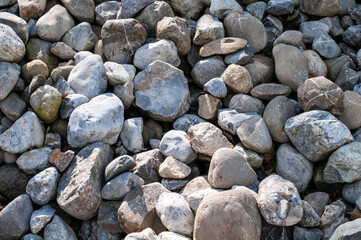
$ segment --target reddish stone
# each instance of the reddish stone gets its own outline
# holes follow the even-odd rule
[[[52,151],[53,152],[49,155],[48,159],[51,164],[58,168],[60,172],[62,172],[67,168],[74,157],[75,153],[73,151],[69,150],[65,152],[60,152],[62,151],[58,148],[57,148]]]

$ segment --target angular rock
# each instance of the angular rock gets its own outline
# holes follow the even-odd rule
[[[330,29],[328,25],[319,21],[309,21],[307,22],[302,22],[300,25],[300,30],[303,34],[303,42],[308,44],[312,43],[315,38],[320,34],[325,33],[329,33]]]
[[[355,129],[361,127],[361,121],[360,116],[361,118],[361,111],[360,113],[361,105],[360,107],[361,101],[361,95],[351,91],[346,91],[344,94],[343,100],[344,110],[339,118],[339,120],[345,124],[349,129]]]
[[[1,62],[0,63],[0,82],[1,86],[0,91],[0,101],[3,101],[10,93],[16,85],[18,81],[20,74],[20,66],[15,63]]]
[[[130,156],[126,155],[122,155],[113,160],[106,166],[105,173],[105,181],[108,181],[122,173],[128,171],[132,169],[136,166],[136,163],[134,159]]]
[[[94,32],[93,32],[90,24],[86,22],[83,22],[72,28],[63,36],[62,41],[70,47],[79,52],[80,51],[85,51],[92,50],[98,40],[98,38]]]
[[[198,111],[198,115],[204,119],[208,120],[212,120],[216,118],[218,109],[222,107],[222,103],[220,99],[216,98],[209,94],[205,94],[198,97],[198,102],[199,106]]]
[[[303,52],[303,54],[306,58],[308,63],[308,69],[309,77],[312,78],[320,76],[322,76],[326,77],[327,75],[327,67],[323,60],[321,58],[315,51],[311,50],[307,50]]]
[[[176,179],[164,178],[161,180],[161,184],[168,190],[172,192],[178,192],[184,188],[189,181],[190,180],[184,179],[180,179],[182,180]]]
[[[52,43],[44,41],[40,39],[36,38],[30,38],[26,46],[26,56],[27,56],[29,60],[34,60],[38,59],[44,62],[48,67],[50,72],[55,68],[57,67],[58,61],[57,57],[52,54],[50,50],[52,46]]]
[[[159,181],[158,172],[159,167],[164,158],[159,149],[154,149],[156,150],[152,150],[140,153],[135,155],[134,158],[137,164],[135,168],[134,166],[133,172],[139,176],[144,180],[145,184],[151,183]]]
[[[176,120],[173,124],[174,131],[175,130],[180,130],[186,132],[187,132],[190,127],[202,122],[206,122],[203,119],[196,115],[190,114],[184,114]]]
[[[321,240],[321,239],[323,235],[323,231],[319,229],[315,228],[310,228],[312,229],[307,228],[303,228],[296,226],[294,230],[294,240],[305,240],[303,239],[310,240]]]
[[[63,98],[62,101],[60,111],[61,118],[66,119],[64,118],[69,118],[74,110],[81,105],[86,103],[90,101],[89,100],[86,96],[79,94],[77,94],[73,93],[75,94],[70,94]]]
[[[226,64],[233,64],[244,65],[248,63],[252,63],[253,61],[254,53],[255,51],[253,47],[248,44],[247,44],[245,48],[234,53],[227,55],[224,60]]]
[[[303,206],[303,215],[301,221],[298,223],[303,227],[317,227],[319,226],[321,222],[320,218],[309,203],[305,201],[302,200],[301,203],[302,208]]]
[[[244,48],[246,46],[247,42],[247,41],[241,38],[237,38],[229,37],[228,38],[224,38],[215,40],[206,44],[200,48],[200,52],[199,52],[202,57],[208,57],[212,55],[226,55],[237,51]]]
[[[94,19],[95,5],[93,0],[61,0],[61,2],[67,9],[71,14],[73,16],[76,18],[81,22],[87,22],[91,23]]]
[[[135,15],[148,5],[153,2],[155,1],[153,0],[137,0],[139,1],[131,0],[125,0],[121,2],[120,7],[120,8],[117,15],[117,19],[125,19],[133,17]]]
[[[120,134],[120,138],[123,144],[128,150],[132,152],[143,149],[144,146],[143,141],[142,135],[143,127],[143,119],[140,117],[136,118],[132,118],[125,120],[123,126],[122,130]]]
[[[221,77],[221,78],[225,83],[233,92],[238,93],[249,93],[249,91],[253,88],[253,84],[251,78],[251,76],[246,68],[243,67],[235,64],[230,64],[227,68],[223,73]]]
[[[98,212],[97,223],[99,227],[100,228],[111,233],[119,233],[123,232],[123,231],[119,224],[117,217],[117,211],[121,203],[121,201],[103,201],[100,206]]]
[[[218,19],[210,15],[206,14],[205,13],[197,22],[196,32],[192,42],[197,45],[203,45],[217,39],[223,38],[225,37],[225,33],[223,25]]]
[[[55,213],[55,209],[54,209],[49,205],[44,205],[44,206],[40,208],[41,209],[35,211],[31,214],[30,223],[30,229],[32,233],[36,234],[40,232],[51,220],[53,217]]]
[[[260,168],[262,165],[264,158],[262,155],[255,152],[251,150],[247,149],[239,144],[237,144],[234,148],[234,150],[237,150],[254,170]],[[249,187],[256,184],[260,185],[258,184],[260,183],[256,182],[254,184],[247,186]],[[251,187],[250,189],[252,190]]]
[[[357,219],[353,221],[352,221],[342,224],[336,228],[336,229],[329,239],[331,240],[346,239],[357,239],[361,238],[361,219]]]
[[[132,82],[134,78],[136,73],[136,69],[133,65],[127,64],[118,64],[114,62],[105,62],[104,65],[106,71],[106,75],[110,84],[114,86],[118,84],[125,84],[129,82]]]
[[[346,65],[345,64],[342,68],[335,81],[335,84],[339,86],[343,91],[352,90],[357,83],[360,76],[358,73]]]
[[[98,24],[102,26],[108,20],[112,20],[116,19],[117,14],[119,9],[120,9],[120,2],[116,1],[107,1],[109,2],[104,2],[100,4],[95,7],[95,19]]]
[[[44,232],[44,239],[50,239],[48,240],[57,239],[61,239],[76,240],[78,239],[72,228],[57,215],[54,215],[54,216],[51,222],[45,227]]]
[[[318,35],[313,41],[312,45],[312,49],[319,53],[321,56],[327,59],[332,59],[337,57],[340,56],[341,52],[341,50],[339,46],[337,44],[327,33],[325,33]]]
[[[30,1],[26,0],[19,0],[18,3],[19,7],[19,11],[20,17],[27,21],[31,19],[35,19],[41,16],[43,13],[45,9],[47,0]]]
[[[213,57],[202,59],[195,64],[192,70],[191,75],[194,81],[198,86],[202,87],[209,81],[215,78],[219,78],[226,69],[226,66],[221,57],[217,56],[216,56],[214,57]]]
[[[295,4],[292,0],[270,0],[268,3],[267,8],[267,12],[271,14],[276,16],[283,15],[291,14],[294,10]]]
[[[359,47],[361,46],[361,42],[360,38],[361,26],[359,25],[355,25],[357,26],[352,26],[350,27],[344,32],[343,37],[344,42],[345,42],[350,45],[355,47]]]
[[[243,122],[254,114],[240,113],[233,109],[222,109],[218,110],[218,115],[217,120],[218,118],[218,124],[222,129],[227,131],[233,135],[237,135],[237,129],[241,124]]]
[[[213,78],[213,79],[207,82],[204,86],[204,90],[211,94],[213,96],[219,98],[223,98],[227,96],[227,89],[226,85],[222,79],[220,78]]]
[[[316,192],[309,194],[303,199],[306,201],[310,204],[316,213],[321,217],[322,214],[324,210],[324,208],[328,203],[330,198],[328,194],[324,192]]]
[[[4,61],[5,62],[18,62],[24,57],[25,53],[25,45],[13,29],[7,25],[0,23],[0,62]]]
[[[323,238],[326,239],[330,239],[334,232],[337,228],[339,226],[347,221],[344,216],[346,211],[346,207],[344,203],[342,201],[338,200],[326,206],[324,212],[321,217],[321,229],[323,230],[324,234]]]
[[[171,156],[165,159],[163,163],[159,166],[159,175],[164,178],[179,179],[183,179],[187,177],[188,177],[191,172],[191,168],[189,167],[185,164]]]
[[[265,100],[269,101],[273,99],[278,96],[285,96],[287,97],[292,92],[291,88],[286,85],[274,83],[262,83],[262,84],[255,86],[257,87],[252,88],[251,92],[250,92],[253,97],[263,100]]]

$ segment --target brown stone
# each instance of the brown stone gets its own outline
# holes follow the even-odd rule
[[[320,16],[332,16],[337,15],[340,9],[339,1],[337,0],[300,0],[299,5],[300,10],[311,15]]]
[[[53,152],[49,155],[48,159],[51,164],[58,168],[60,172],[63,172],[69,165],[73,159],[75,154],[73,151],[69,150],[65,152],[60,152],[62,151],[58,148],[57,148],[52,151]]]
[[[306,58],[308,63],[308,68],[309,76],[310,78],[315,77],[322,76],[326,77],[327,75],[327,67],[325,63],[318,54],[318,53],[312,50],[307,50],[303,52],[303,54]]]
[[[49,75],[49,71],[47,66],[43,61],[39,60],[34,60],[32,61],[27,63],[22,66],[21,72],[23,79],[27,81],[27,82],[31,82],[32,78],[37,75],[40,74],[46,77],[50,76]]]
[[[350,215],[350,219],[353,220],[360,218],[361,218],[361,210],[356,206],[354,210],[352,211]]]
[[[242,66],[234,64],[230,64],[227,68],[223,73],[221,77],[221,78],[229,88],[233,91],[237,93],[249,93],[249,92],[253,87],[253,85],[250,74],[246,68]]]
[[[205,94],[198,97],[199,106],[198,111],[198,115],[203,118],[207,120],[212,120],[216,118],[218,109],[220,109],[222,106],[222,101],[219,99],[209,94]]]
[[[330,111],[334,115],[340,115],[343,110],[343,97],[344,93],[338,86],[329,80],[322,76],[318,77],[312,78],[306,80],[304,84],[299,87],[297,91],[298,97],[298,101],[301,107],[304,111],[319,110],[323,110]]]
[[[361,95],[355,92],[351,91],[347,91],[344,93],[343,100],[344,110],[342,114],[339,119],[342,122],[350,129],[355,129],[361,127]]]
[[[244,48],[247,44],[247,40],[240,38],[231,37],[227,37],[227,38],[218,39],[208,43],[200,48],[200,56],[205,57],[207,57],[213,55],[220,55],[218,54],[226,55],[237,51]]]
[[[50,76],[53,81],[56,82],[60,76],[64,78],[65,79],[67,79],[70,73],[74,67],[73,65],[68,65],[66,66],[60,66],[56,68],[51,72],[51,76]]]
[[[251,95],[259,99],[269,101],[278,96],[286,96],[286,97],[292,92],[291,88],[286,85],[274,83],[264,83],[254,87],[251,91]]]

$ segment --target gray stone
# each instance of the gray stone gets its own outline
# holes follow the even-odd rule
[[[131,233],[126,236],[124,240],[156,240],[157,238],[156,234],[151,228],[147,228],[139,232]]]
[[[39,236],[40,235],[35,235],[31,233],[25,235],[20,239],[23,240],[43,240],[43,237]]]
[[[96,219],[92,219],[91,221],[84,221],[81,228],[79,233],[78,234],[80,237],[84,237],[84,239],[98,239],[111,240],[115,240],[120,239],[122,235],[118,233],[112,233],[108,231],[101,228],[98,224]]]
[[[60,111],[60,114],[63,119],[68,118],[69,118],[72,113],[75,109],[81,105],[86,103],[90,101],[89,100],[86,96],[79,94],[70,94],[65,97],[62,100]]]
[[[88,220],[97,215],[98,209],[101,203],[101,190],[105,167],[112,157],[110,146],[103,143],[98,142],[89,145],[81,150],[76,156],[72,163],[65,172],[60,179],[58,187],[57,200],[59,207],[72,216],[78,219],[84,220]]]
[[[288,119],[285,124],[285,130],[289,138],[298,151],[308,159],[313,162],[320,161],[330,153],[341,146],[352,141],[353,139],[349,129],[328,112],[319,110],[314,110],[309,112],[303,113]]]
[[[76,93],[81,94],[89,98],[97,96],[105,92],[107,87],[107,79],[105,73],[105,68],[103,64],[102,58],[98,55],[94,55],[86,58],[73,68],[69,75],[68,80],[69,85]]]
[[[123,232],[123,231],[119,224],[117,217],[117,211],[120,205],[121,205],[121,201],[102,201],[98,211],[97,223],[99,227],[100,228],[111,233],[119,233]]]
[[[203,45],[217,39],[223,38],[225,37],[225,33],[223,25],[218,19],[210,15],[206,14],[205,13],[197,22],[196,32],[193,40],[194,44],[201,45]]]
[[[203,199],[208,195],[219,192],[221,192],[224,190],[220,189],[207,188],[205,189],[196,191],[187,196],[187,200],[189,205],[192,209],[195,213],[196,212]]]
[[[63,95],[64,94],[75,94],[75,91],[72,89],[70,87],[67,81],[61,76],[60,75],[53,86],[55,88]],[[69,74],[72,69],[68,69],[70,70],[69,72]]]
[[[311,15],[320,16],[332,16],[337,14],[339,10],[340,6],[338,0],[320,0],[316,2],[315,2],[311,0],[300,0],[299,5],[299,9],[303,12]]]
[[[0,93],[0,101],[3,101],[10,93],[16,85],[18,81],[20,74],[20,66],[15,63],[1,62],[0,63],[0,82],[1,86]]]
[[[30,199],[26,194],[22,194],[9,203],[0,213],[0,239],[13,240],[18,239],[22,236],[29,231],[30,227],[30,223],[29,225],[31,215],[33,212],[33,208],[32,203]]]
[[[319,55],[315,51],[311,50],[307,50],[303,52],[303,54],[306,58],[308,63],[308,69],[309,77],[311,78],[321,76],[327,77],[327,67],[326,65]]]
[[[0,23],[10,26],[21,39],[24,43],[25,44],[27,43],[29,36],[29,27],[26,21],[19,17],[14,14],[13,14],[6,12],[0,12]]]
[[[120,64],[113,62],[105,62],[104,65],[106,71],[106,75],[110,84],[115,87],[118,84],[125,84],[129,82],[132,82],[136,74],[136,69],[133,65],[127,64]]]
[[[223,98],[227,96],[227,89],[226,85],[221,78],[213,78],[205,84],[204,85],[204,90],[211,94],[213,96],[219,98]]]
[[[108,181],[122,173],[128,171],[132,169],[136,166],[136,163],[134,159],[130,156],[126,155],[122,155],[111,161],[107,166],[105,170],[105,181]]]
[[[215,56],[217,57],[212,57],[203,59],[198,62],[197,63],[193,68],[191,74],[194,81],[198,86],[203,87],[206,83],[214,78],[219,78],[226,69],[226,66],[223,60],[220,56]]]
[[[90,24],[86,22],[82,22],[68,31],[67,32],[62,39],[63,42],[72,48],[79,52],[80,51],[85,51],[92,50],[98,40],[98,39],[95,33],[93,32]]]
[[[273,15],[277,16],[281,15],[285,15],[293,13],[295,5],[294,1],[292,0],[270,0],[268,3],[267,8],[267,12]]]
[[[117,15],[117,19],[125,19],[133,17],[135,15],[148,5],[155,1],[153,0],[137,0],[139,1],[131,0],[125,0],[121,2],[120,7],[120,8]]]
[[[151,183],[159,181],[158,172],[159,167],[164,158],[159,149],[154,149],[156,150],[152,150],[140,153],[135,155],[134,158],[137,164],[132,171],[139,176],[144,180],[145,184]]]
[[[22,194],[25,193],[26,186],[28,181],[31,177],[19,169],[16,165],[17,164],[3,164],[0,168],[0,172],[1,176],[0,181],[0,193],[3,199],[4,198],[10,201]]]
[[[182,71],[165,62],[159,61],[155,61],[147,66],[143,71],[137,74],[134,80],[135,102],[136,106],[147,112],[153,119],[163,121],[171,121],[187,112],[189,108],[189,98],[190,96],[187,81]],[[169,101],[169,96],[172,96],[171,101]]]
[[[242,144],[237,144],[234,148],[234,150],[237,150],[254,170],[260,168],[262,165],[264,158],[262,154],[257,153],[242,146]],[[247,186],[248,187],[252,190],[253,190],[250,186],[254,185],[257,186],[257,191],[258,189],[259,182],[255,182],[254,184]]]
[[[313,192],[315,193],[311,193],[304,197],[304,200],[308,202],[312,207],[317,214],[321,217],[322,213],[324,212],[324,208],[328,203],[330,198],[329,194],[328,194],[324,192]]]
[[[133,103],[134,97],[133,91],[134,87],[134,83],[132,82],[128,82],[124,84],[117,84],[114,88],[114,93],[117,97],[121,98],[120,99],[123,103],[125,109],[128,109],[131,105]]]
[[[251,13],[252,15],[256,17],[260,20],[262,21],[263,17],[267,7],[267,3],[266,3],[262,1],[256,1],[256,2],[248,4],[246,8],[247,12]]]
[[[18,62],[24,57],[25,53],[25,45],[13,29],[7,25],[0,23],[0,62],[4,61],[5,62]]]
[[[179,179],[184,179],[189,176],[191,172],[191,168],[189,167],[184,163],[169,155],[159,167],[159,174],[162,178]]]
[[[330,238],[330,240],[349,239],[356,239],[354,240],[361,238],[361,219],[357,219],[343,224],[336,228],[336,229]]]
[[[303,33],[299,31],[292,30],[288,30],[284,32],[273,42],[273,46],[275,46],[278,44],[283,43],[287,45],[291,45],[297,47],[305,46],[304,45],[302,40],[303,38]]]
[[[120,2],[116,1],[108,1],[100,4],[95,7],[95,19],[98,24],[102,26],[108,20],[112,20],[116,19],[117,13],[120,8],[121,5]]]
[[[302,22],[300,25],[300,30],[303,34],[303,39],[304,43],[312,43],[317,36],[323,33],[329,33],[330,29],[328,25],[319,21],[311,21],[307,22]]]
[[[344,32],[343,37],[343,41],[352,46],[356,47],[360,47],[361,45],[361,26],[359,25],[355,25],[357,26],[352,26],[350,27]]]
[[[344,216],[346,211],[346,207],[344,203],[342,201],[338,200],[325,207],[324,212],[321,217],[321,229],[323,230],[324,234],[323,238],[326,239],[330,239],[334,232],[339,226],[347,221]]]
[[[248,44],[247,44],[245,48],[234,53],[227,55],[224,60],[226,64],[234,64],[243,65],[254,62],[253,61],[254,53],[255,51],[253,47]]]
[[[211,0],[211,5],[209,10],[212,15],[218,18],[222,18],[231,12],[237,12],[242,13],[243,11],[242,7],[234,0]]]
[[[173,126],[174,130],[180,130],[186,132],[187,132],[190,127],[202,122],[205,122],[205,120],[196,115],[190,114],[184,114],[176,120],[174,121]]]
[[[321,222],[320,218],[316,212],[314,210],[310,204],[306,201],[301,200],[301,205],[303,209],[303,215],[301,220],[299,223],[300,226],[305,227],[317,227],[319,226]]]
[[[40,232],[51,220],[53,217],[55,213],[55,209],[54,209],[49,205],[45,205],[40,208],[40,209],[35,211],[31,214],[30,223],[30,229],[32,233],[36,234]]]
[[[74,20],[66,8],[58,4],[53,7],[36,22],[36,32],[38,36],[42,39],[46,41],[56,42],[60,41],[66,32],[75,26]]]
[[[357,180],[359,181],[354,181],[353,183],[349,183],[344,185],[342,191],[342,197],[347,201],[355,205],[358,200],[361,196],[361,180]]]
[[[222,109],[218,110],[218,114],[217,118],[218,120],[218,124],[223,130],[227,131],[233,135],[237,135],[237,129],[241,124],[243,122],[255,114],[245,113],[238,113],[236,110],[227,108],[229,109]]]
[[[2,101],[0,103],[0,108],[1,110],[10,120],[15,121],[22,116],[26,109],[26,104],[23,100],[23,99],[19,97],[16,93],[12,92]]]
[[[78,239],[72,228],[63,220],[57,215],[54,215],[54,216],[51,222],[45,227],[44,232],[44,239],[48,240],[65,239],[72,240],[76,240]]]
[[[319,35],[313,40],[312,47],[312,49],[316,51],[323,57],[327,59],[331,59],[340,56],[341,52],[341,50],[340,48],[334,40],[326,33],[323,33]]]
[[[132,118],[125,120],[123,126],[122,130],[120,134],[120,138],[123,144],[129,151],[133,152],[141,150],[144,147],[142,134],[143,128],[143,119],[140,117],[136,118]]]
[[[188,185],[189,180],[185,179],[176,179],[164,178],[161,180],[161,184],[168,190],[172,192],[178,192],[182,190],[186,185],[187,183]]]
[[[108,200],[121,200],[133,189],[139,186],[143,186],[144,184],[144,180],[142,179],[137,175],[133,173],[129,172],[126,172],[119,175],[108,182],[106,183],[102,189],[101,194],[102,198]]]
[[[273,82],[275,78],[275,69],[274,60],[271,58],[267,57],[262,54],[258,54],[253,57],[253,62],[249,63],[244,66],[249,72],[250,73],[253,84],[253,86],[255,86],[262,83]]]
[[[197,19],[199,15],[203,8],[203,2],[200,0],[172,0],[170,1],[172,8],[180,13],[183,18],[186,18]]]
[[[344,31],[344,30],[341,26],[341,24],[338,16],[335,16],[331,17],[326,17],[319,20],[319,22],[326,24],[329,28],[330,29],[329,33],[331,37],[339,37],[343,35]],[[342,2],[346,2],[344,1],[339,1]],[[354,0],[350,0],[352,1]]]
[[[94,19],[95,5],[93,0],[61,0],[61,2],[67,9],[71,14],[73,16],[76,18],[81,22],[87,22],[91,23]]]
[[[0,7],[3,7],[1,8],[6,7],[7,7],[16,3],[16,1],[10,0],[2,0],[0,3]]]
[[[344,65],[338,75],[337,79],[335,80],[335,84],[337,84],[343,91],[347,91],[348,90],[352,91],[354,87],[358,82],[358,80],[360,77],[360,75],[355,71],[346,65]]]
[[[95,55],[92,52],[88,51],[82,51],[77,53],[74,56],[74,61],[75,65],[77,65],[82,61],[88,57],[91,56]]]
[[[255,113],[262,114],[262,113],[264,109],[264,105],[261,100],[245,94],[235,94],[231,99],[229,103],[229,107],[236,110],[237,112],[242,113],[249,113],[253,112]]]
[[[51,53],[50,48],[51,50],[52,44],[52,43],[36,38],[30,38],[26,46],[26,56],[27,56],[29,60],[38,60],[36,59],[43,61],[48,67],[50,72],[55,68],[57,67],[58,61],[57,57]]]
[[[252,88],[251,92],[250,92],[252,96],[262,100],[270,101],[276,97],[279,96],[285,96],[287,97],[292,92],[291,88],[286,85],[274,83],[262,83],[262,84],[255,86],[257,87]]]
[[[34,149],[24,153],[18,158],[16,162],[20,169],[21,169],[28,174],[32,175],[42,171],[50,166],[49,161],[48,163],[48,158],[52,151],[52,149],[48,147],[43,147],[45,148]]]
[[[321,240],[323,234],[322,230],[315,228],[309,229],[307,228],[303,228],[296,226],[294,230],[294,240]]]

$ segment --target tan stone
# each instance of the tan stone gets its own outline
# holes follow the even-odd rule
[[[21,73],[23,79],[29,82],[31,81],[33,77],[39,74],[43,75],[47,78],[49,75],[49,71],[47,66],[43,61],[39,60],[34,60],[30,62],[24,65],[23,65]]]
[[[355,129],[361,127],[361,95],[355,92],[351,91],[346,91],[344,94],[343,98],[344,110],[342,114],[339,119],[342,122],[349,128],[351,129]]]
[[[351,220],[355,220],[356,219],[361,218],[361,210],[356,206],[354,210],[351,212],[350,216]]]
[[[250,74],[246,68],[242,66],[234,64],[230,64],[227,68],[223,73],[221,77],[221,78],[229,88],[233,91],[237,93],[249,93],[249,92],[253,87],[252,79]]]
[[[199,54],[203,57],[207,57],[213,55],[220,55],[218,54],[226,55],[237,51],[244,48],[247,44],[247,40],[240,38],[231,37],[227,37],[227,38],[218,39],[208,43],[205,45],[201,47]]]
[[[205,94],[198,97],[199,106],[198,111],[198,115],[203,118],[207,120],[212,120],[216,118],[218,109],[219,109],[222,107],[222,103],[220,99],[216,98],[209,94]]]
[[[254,87],[251,91],[251,95],[259,99],[269,101],[278,96],[286,96],[286,97],[292,92],[291,88],[286,85],[274,83],[264,83]]]
[[[65,66],[60,66],[54,69],[51,73],[51,79],[55,82],[57,81],[60,76],[61,76],[65,79],[67,79],[70,73],[74,67],[73,65],[69,65]]]
[[[184,163],[178,160],[171,156],[168,156],[164,161],[159,167],[159,175],[164,178],[181,179],[183,179],[187,177],[191,172],[191,168]]]
[[[311,15],[320,16],[332,16],[337,15],[340,9],[339,1],[337,0],[300,0],[299,5],[300,10]]]
[[[318,53],[312,50],[307,50],[303,52],[303,55],[307,58],[309,76],[310,78],[315,77],[322,76],[326,77],[327,75],[327,66],[318,54]]]

